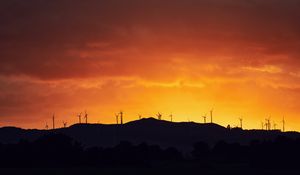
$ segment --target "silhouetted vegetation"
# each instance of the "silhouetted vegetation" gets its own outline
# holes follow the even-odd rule
[[[285,137],[278,137],[272,141],[264,141],[254,140],[248,145],[241,145],[237,143],[227,143],[224,141],[220,141],[213,146],[210,146],[206,143],[201,141],[194,144],[193,150],[188,153],[182,153],[174,148],[163,149],[156,145],[149,145],[145,143],[134,145],[124,140],[114,147],[93,147],[85,148],[71,138],[61,134],[48,134],[34,141],[30,142],[23,140],[16,144],[0,144],[0,168],[37,168],[59,167],[63,168],[74,167],[122,167],[130,166],[142,168],[151,167],[156,167],[160,168],[170,166],[175,168],[171,171],[177,171],[176,168],[180,167],[189,167],[190,170],[199,168],[203,171],[208,171],[220,166],[225,166],[243,169],[246,167],[249,169],[280,171],[281,170],[292,170],[297,173],[299,169],[297,158],[300,156],[300,139],[292,139]]]
[[[129,142],[123,141],[114,147],[110,148],[94,147],[85,149],[77,142],[71,138],[61,134],[52,134],[41,137],[33,142],[21,141],[17,144],[0,144],[0,151],[1,156],[0,161],[0,167],[49,167],[84,166],[116,165],[125,165],[129,164],[134,165],[144,165],[157,162],[182,160],[183,158],[180,152],[174,148],[162,149],[158,146],[144,143],[137,145],[133,145]]]
[[[213,148],[209,148],[207,144],[203,142],[199,142],[194,145],[194,150],[192,151],[192,155],[195,161],[202,162],[210,163],[233,164],[242,164],[257,168],[264,169],[300,169],[297,159],[299,158],[300,154],[300,139],[292,139],[282,136],[278,136],[275,140],[271,141],[262,141],[256,140],[252,141],[249,145],[242,145],[238,143],[232,143],[230,144],[223,141],[217,142]]]

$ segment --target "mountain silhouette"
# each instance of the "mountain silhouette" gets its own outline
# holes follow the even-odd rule
[[[213,145],[222,140],[231,143],[248,144],[254,140],[273,140],[279,136],[285,136],[291,138],[299,138],[300,134],[297,132],[281,132],[278,130],[269,131],[263,130],[243,130],[239,128],[228,129],[219,125],[212,123],[203,124],[192,122],[172,122],[150,118],[142,119],[126,123],[122,125],[112,124],[76,124],[66,128],[62,128],[51,130],[46,130],[28,129],[28,130],[12,127],[6,127],[0,128],[0,143],[16,143],[22,140],[32,141],[44,135],[52,132],[56,133],[60,133],[70,137],[79,142],[85,147],[101,146],[102,147],[111,147],[116,145],[122,141],[128,141],[134,144],[147,143],[161,146],[162,148],[173,147],[183,151],[190,151],[193,144],[199,141],[205,142],[209,145]]]

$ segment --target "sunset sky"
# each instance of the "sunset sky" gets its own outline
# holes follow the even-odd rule
[[[277,128],[282,128],[281,119],[285,116],[287,130],[300,130],[300,1],[293,0],[142,0],[0,0],[0,126],[15,126],[25,128],[44,128],[46,122],[51,125],[51,116],[55,111],[57,126],[61,128],[63,119],[70,125],[77,122],[77,114],[86,110],[90,115],[89,122],[94,123],[115,123],[115,114],[120,110],[124,111],[125,122],[138,119],[138,113],[148,118],[160,111],[163,118],[169,120],[168,114],[173,113],[175,121],[188,121],[203,122],[202,116],[214,107],[214,122],[224,126],[228,124],[235,126],[239,124],[239,118],[243,116],[245,129],[261,128],[261,123],[268,117],[277,124]]]

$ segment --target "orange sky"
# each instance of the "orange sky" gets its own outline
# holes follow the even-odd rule
[[[90,115],[90,122],[110,123],[115,122],[114,114],[120,110],[125,112],[125,121],[136,120],[139,113],[145,117],[155,116],[160,111],[165,119],[172,112],[176,121],[190,121],[203,122],[202,116],[214,107],[214,121],[224,126],[228,124],[234,126],[238,125],[238,118],[243,117],[245,129],[261,128],[261,122],[271,115],[271,121],[276,123],[278,128],[282,128],[281,119],[285,116],[287,130],[300,130],[300,101],[300,52],[300,2],[292,0],[283,1],[279,0],[262,1],[258,0],[204,0],[200,1],[190,0],[141,1],[137,0],[88,0],[84,1],[76,0],[43,1],[3,0],[0,5],[0,126],[16,126],[26,128],[44,128],[46,121],[50,125],[52,113],[56,112],[57,126],[62,126],[62,120],[67,121],[69,125],[77,122],[76,114],[87,110]]]

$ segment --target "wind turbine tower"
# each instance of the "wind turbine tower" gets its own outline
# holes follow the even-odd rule
[[[171,113],[170,116],[171,122],[173,122],[173,115]]]
[[[282,131],[285,132],[285,120],[283,116],[282,125]]]
[[[86,111],[85,112],[85,117],[84,115],[85,121],[86,125],[88,122],[88,115]]]
[[[49,126],[48,127],[47,121],[45,126],[46,130],[48,130]]]
[[[67,126],[67,122],[63,121],[63,127],[66,128]]]
[[[81,124],[81,117],[82,113],[80,113],[79,115],[78,113],[79,124]]]
[[[240,124],[240,128],[243,129],[243,118],[239,118]]]
[[[265,125],[265,129],[268,130],[268,123],[266,119],[266,123],[263,125]]]
[[[267,120],[266,118],[266,124],[265,122],[266,130],[271,130],[271,126],[270,119],[269,117]]]
[[[118,126],[119,122],[119,114],[115,114],[116,119],[116,123]]]
[[[122,126],[123,122],[123,112],[121,110],[119,114],[120,114],[120,123]]]
[[[210,115],[211,123],[213,123],[213,109],[210,110]]]
[[[206,124],[206,122],[207,114],[203,115],[205,116],[202,116],[204,120],[204,124]]]
[[[52,119],[53,130],[54,128],[55,130],[55,114],[53,114]]]
[[[157,116],[159,121],[160,120],[162,119],[162,114],[158,113]]]
[[[274,121],[273,124],[273,129],[276,130],[277,125]]]

